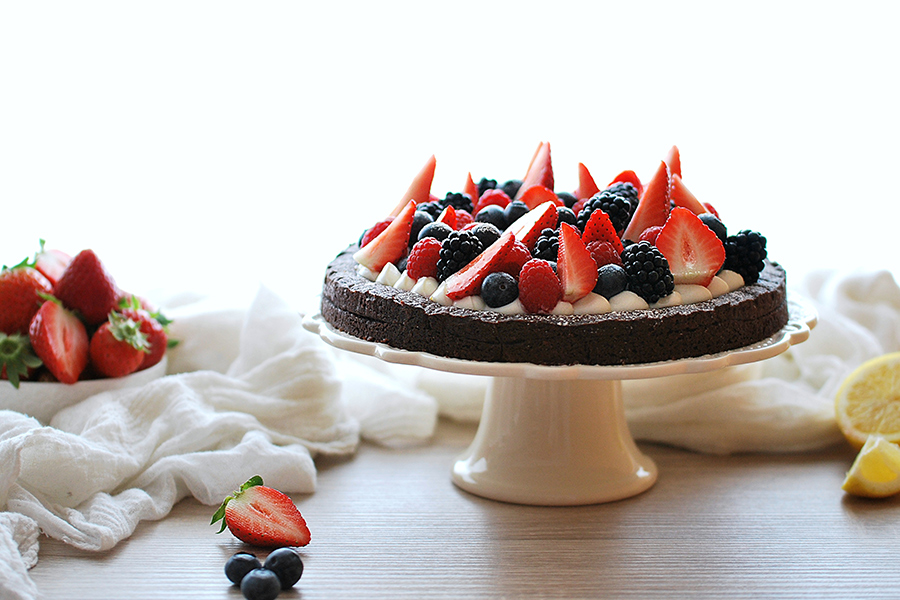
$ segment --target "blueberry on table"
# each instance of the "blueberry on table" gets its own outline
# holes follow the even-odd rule
[[[290,589],[301,578],[304,567],[301,557],[294,549],[285,547],[275,550],[267,557],[264,567],[275,573],[280,582],[282,590]]]
[[[271,570],[264,568],[259,568],[253,570],[246,574],[241,583],[241,591],[244,597],[248,600],[273,600],[277,597],[281,590],[281,584],[277,575]]]
[[[251,571],[262,567],[262,565],[254,554],[241,552],[234,555],[227,561],[224,569],[226,577],[234,584],[239,585],[245,576]]]

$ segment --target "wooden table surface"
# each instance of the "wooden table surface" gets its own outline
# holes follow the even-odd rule
[[[900,598],[900,499],[872,501],[845,496],[839,487],[855,453],[844,446],[813,454],[710,456],[642,443],[641,447],[660,467],[659,481],[646,493],[624,501],[585,507],[548,508],[512,505],[481,499],[455,488],[448,475],[453,458],[468,445],[476,430],[472,426],[442,422],[431,445],[398,451],[363,444],[356,456],[347,460],[320,459],[317,493],[293,496],[312,530],[312,543],[303,550],[305,573],[296,587],[278,598],[563,598],[635,597],[728,598]],[[98,554],[82,552],[43,537],[38,565],[30,571],[40,591],[49,599],[119,599],[136,598],[233,599],[242,597],[222,573],[227,557],[246,548],[226,532],[218,536],[208,522],[214,509],[186,499],[161,521],[142,523],[134,535],[110,551]]]

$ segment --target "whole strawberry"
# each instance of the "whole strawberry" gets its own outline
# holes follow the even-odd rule
[[[40,294],[50,294],[52,287],[50,282],[28,262],[24,262],[10,268],[4,267],[0,273],[0,331],[9,335],[16,334],[26,334],[32,319],[44,301]]]
[[[238,491],[227,497],[212,518],[211,524],[222,521],[219,534],[227,527],[235,537],[246,543],[264,547],[294,547],[307,545],[311,538],[306,522],[290,498],[281,492],[263,485],[263,479],[257,475],[243,484]]]
[[[120,293],[113,279],[94,252],[88,249],[81,252],[74,257],[53,289],[53,293],[68,309],[77,311],[89,326],[96,326],[106,321],[110,312],[116,309]]]
[[[13,386],[18,389],[20,379],[27,378],[31,370],[35,369],[43,363],[34,355],[27,335],[18,334],[8,335],[0,332],[0,379],[8,379]]]
[[[169,346],[169,342],[166,327],[171,322],[158,312],[153,312],[141,307],[145,304],[134,295],[120,300],[120,311],[122,315],[140,324],[140,331],[146,336],[147,350],[143,355],[143,359],[137,370],[143,370],[153,366],[160,362]]]
[[[88,364],[89,358],[89,339],[84,324],[71,311],[67,310],[55,299],[47,299],[37,312],[31,322],[29,330],[29,337],[34,352],[56,379],[63,383],[75,383]]]
[[[90,359],[93,366],[99,373],[108,377],[121,377],[134,372],[139,368],[148,351],[146,335],[142,333],[140,321],[133,320],[117,312],[110,312],[107,321],[100,326],[91,338],[90,343]]]

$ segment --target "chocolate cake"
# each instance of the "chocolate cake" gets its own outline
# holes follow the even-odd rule
[[[440,305],[420,295],[366,280],[357,274],[353,254],[357,247],[352,246],[340,254],[327,268],[321,305],[322,315],[334,328],[358,338],[412,351],[419,351],[459,359],[496,362],[522,362],[549,365],[617,365],[645,363],[700,356],[740,348],[763,340],[779,331],[788,321],[784,269],[768,261],[757,282],[704,302],[656,309],[569,316],[531,314],[511,315]]]

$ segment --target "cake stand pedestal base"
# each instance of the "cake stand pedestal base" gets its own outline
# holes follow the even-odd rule
[[[479,427],[471,445],[452,466],[452,480],[457,486],[470,493],[494,500],[533,505],[580,505],[600,503],[631,497],[650,488],[657,481],[656,465],[638,449],[627,427],[621,395],[621,382],[617,380],[554,380],[502,377],[494,377],[488,391]]]

